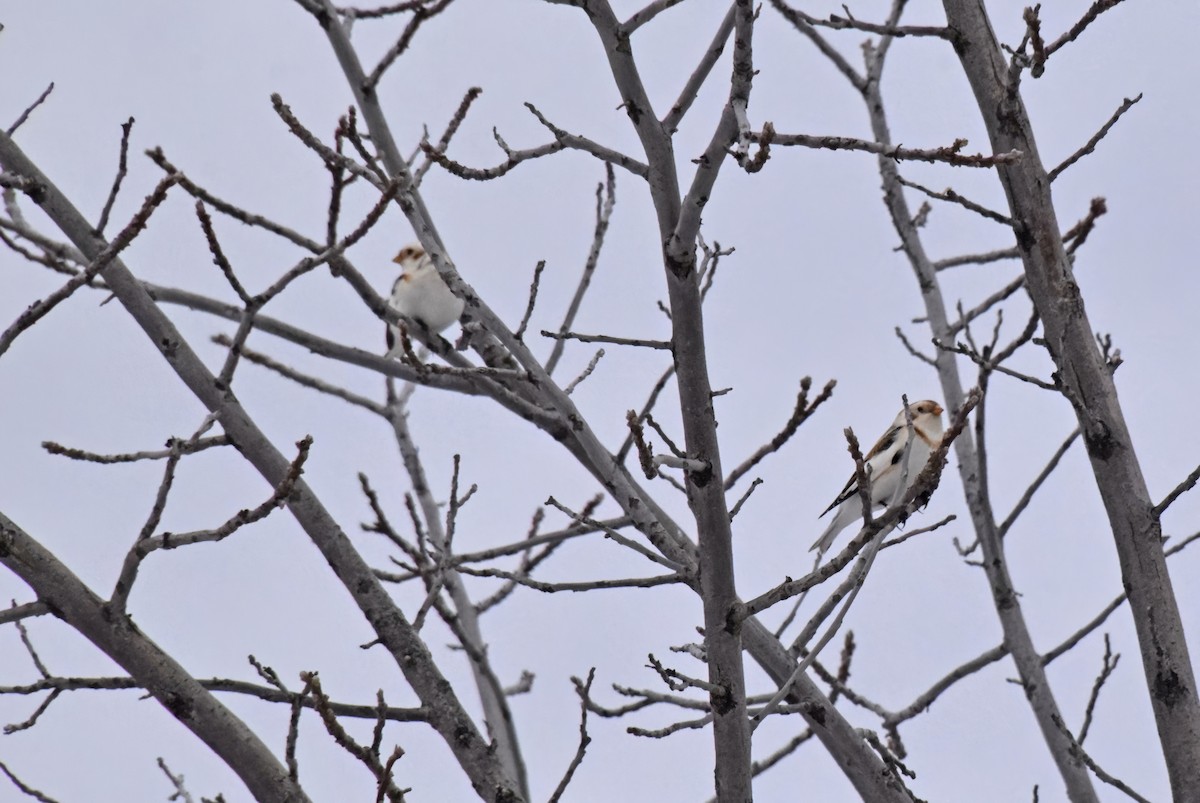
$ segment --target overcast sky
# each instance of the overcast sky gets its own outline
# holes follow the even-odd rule
[[[763,172],[750,176],[727,164],[705,214],[704,237],[738,250],[724,262],[704,311],[714,383],[725,467],[733,467],[788,420],[800,376],[839,380],[835,396],[783,451],[753,472],[765,480],[735,523],[738,591],[747,598],[807,569],[819,515],[850,473],[842,428],[870,443],[908,398],[941,398],[935,373],[905,353],[892,329],[928,344],[918,289],[886,215],[874,156],[777,148]],[[52,81],[56,89],[16,136],[28,155],[94,221],[112,182],[122,122],[134,116],[129,175],[109,230],[120,228],[162,174],[142,153],[155,145],[192,178],[227,199],[318,238],[323,237],[329,175],[272,112],[269,95],[277,91],[311,129],[328,139],[352,98],[323,33],[292,2],[9,2],[0,17],[0,122],[6,126]],[[1090,156],[1053,185],[1060,222],[1069,227],[1101,195],[1109,207],[1075,265],[1093,326],[1112,335],[1125,360],[1116,381],[1153,498],[1161,498],[1200,461],[1195,320],[1200,284],[1192,241],[1200,205],[1193,48],[1200,8],[1126,3],[1106,15],[1023,86],[1043,160],[1053,166],[1090,138],[1126,97],[1145,96]],[[195,430],[205,413],[122,309],[95,291],[78,293],[0,358],[0,509],[106,595],[153,501],[161,465],[102,467],[47,455],[42,440],[107,453],[151,448]],[[415,704],[386,653],[359,649],[373,634],[298,525],[282,511],[225,542],[150,556],[129,604],[137,624],[198,677],[256,678],[245,657],[251,653],[297,688],[299,671],[319,669],[327,691],[345,702]],[[529,100],[559,126],[640,156],[594,31],[579,10],[532,1],[459,0],[422,31],[379,89],[396,140],[414,148],[426,124],[436,138],[469,86],[484,88],[449,153],[473,167],[500,163],[492,126],[515,148],[542,144],[549,136],[521,104]],[[599,700],[620,704],[610,684],[659,689],[647,652],[693,674],[704,668],[668,647],[695,641],[702,610],[689,590],[667,589],[547,596],[525,588],[482,621],[498,673],[511,684],[525,668],[537,674],[533,691],[512,701],[536,800],[549,796],[576,748],[579,709],[569,678],[596,666]],[[591,242],[598,161],[570,151],[521,166],[498,182],[466,182],[433,168],[422,192],[462,276],[515,328],[537,260],[548,263],[531,330],[557,327]],[[950,470],[921,523],[956,512],[959,522],[880,559],[847,622],[860,644],[852,679],[865,694],[899,708],[954,666],[999,643],[1000,631],[982,572],[962,564],[950,540],[971,538],[957,474]],[[57,700],[34,728],[0,738],[0,761],[57,801],[162,800],[172,792],[154,758],[185,774],[192,794],[249,800],[239,781],[158,705],[131,692],[74,692]],[[577,509],[599,489],[554,441],[487,401],[422,390],[412,401],[412,425],[437,495],[447,497],[452,454],[463,454],[463,481],[480,487],[460,519],[456,546],[466,551],[518,539],[548,494]],[[932,801],[979,801],[1064,800],[1061,785],[1007,661],[962,682],[904,730],[917,795]],[[1076,445],[1007,540],[1012,573],[1039,649],[1050,649],[1121,591],[1111,535],[1082,448]],[[355,474],[367,472],[399,526],[408,482],[383,422],[245,364],[234,387],[250,413],[283,450],[307,433],[316,439],[306,479],[375,565],[387,566],[386,546],[358,528],[370,517]],[[654,708],[631,721],[591,720],[592,745],[567,800],[701,801],[711,794],[711,733],[694,730],[653,742],[626,735],[625,726],[665,727],[677,712]],[[827,61],[768,6],[755,29],[751,121],[788,133],[870,136],[863,102]],[[618,170],[616,212],[595,281],[575,329],[631,337],[668,338],[669,324],[654,303],[666,296],[653,213],[643,182]],[[951,48],[938,40],[897,41],[883,86],[895,142],[933,148],[965,136],[971,152],[988,151],[978,112]],[[1154,801],[1169,795],[1130,620],[1123,609],[1105,626],[1123,660],[1100,701],[1088,747],[1104,767]],[[1063,398],[997,376],[989,400],[992,495],[1003,516],[1075,424]],[[188,197],[176,191],[124,257],[139,278],[235,300],[207,252]],[[161,527],[176,532],[213,526],[270,494],[263,480],[232,451],[186,459]],[[726,9],[725,3],[691,0],[637,32],[633,45],[659,116],[688,77]],[[294,286],[267,311],[339,342],[383,352],[383,328],[344,283],[319,270]],[[614,450],[625,434],[624,410],[640,408],[667,355],[613,346],[573,399]],[[414,801],[469,800],[472,793],[442,742],[422,726],[390,726],[386,738],[409,751],[397,768]],[[829,756],[813,742],[755,782],[759,800],[851,801],[855,795]],[[301,782],[314,800],[371,800],[373,783],[308,717],[300,740]],[[216,225],[236,270],[252,291],[265,287],[299,258],[294,248],[223,218]],[[1010,231],[939,205],[922,234],[933,259],[1010,245]],[[64,626],[43,616],[28,627],[50,671],[63,675],[116,674],[115,666]],[[612,577],[651,571],[611,542],[583,538],[546,566],[546,580]],[[1077,729],[1104,646],[1097,634],[1049,670],[1064,716]],[[0,251],[0,328],[63,279]],[[676,139],[683,181],[709,138],[727,91],[728,53]],[[1005,199],[992,172],[905,163],[904,176],[1002,210]],[[390,256],[413,235],[396,209],[349,256],[383,292],[394,277]],[[251,346],[378,399],[383,380],[258,333]],[[946,297],[970,307],[1021,272],[1014,261],[943,272]],[[1198,557],[1186,552],[1170,564],[1193,651],[1200,649]],[[212,367],[224,358],[208,337],[235,327],[203,314],[169,306],[168,315]],[[287,712],[261,702],[221,697],[282,755]],[[466,704],[477,709],[468,670],[444,629],[431,624],[425,634]],[[12,626],[0,627],[0,685],[37,678]],[[353,39],[371,65],[399,34],[400,23],[359,21]],[[1164,517],[1164,532],[1179,538],[1200,530],[1200,501],[1184,496]],[[1041,10],[1048,37],[1067,29],[1090,3],[1072,0]],[[989,6],[1001,41],[1020,41],[1020,5],[996,1]],[[755,757],[768,754],[802,727],[788,717],[756,733]],[[0,723],[24,721],[39,700],[0,695]],[[595,347],[572,345],[560,371],[563,384],[586,366]],[[941,24],[940,4],[913,0],[908,22]],[[30,602],[32,593],[15,577],[0,574],[0,599]],[[660,482],[655,491],[679,522],[690,522],[682,497]],[[1005,310],[1009,338],[1025,322],[1029,303],[1017,296]],[[829,33],[855,65],[864,33]],[[1033,347],[1016,364],[1046,378],[1050,362]],[[664,393],[660,419],[678,433],[674,384]],[[887,4],[874,0],[850,7],[859,19],[882,20]],[[375,199],[356,187],[345,220],[362,215]],[[767,692],[766,677],[748,660],[749,690]],[[422,597],[411,589],[396,595],[410,616]],[[840,13],[840,3],[808,3],[810,14]],[[642,4],[620,0],[621,18]],[[1100,784],[1101,800],[1124,799]],[[529,338],[543,357],[551,342]]]

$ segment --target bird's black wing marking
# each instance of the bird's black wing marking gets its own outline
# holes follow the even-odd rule
[[[890,448],[905,428],[903,425],[890,428],[866,455],[864,459],[868,460]],[[858,493],[858,487],[855,476],[853,474],[842,490],[834,500],[819,517],[820,519],[831,510]],[[901,457],[904,450],[899,450],[892,461],[894,465]]]
[[[905,428],[904,424],[892,428],[885,433],[870,451],[866,454],[865,459],[869,460],[892,446],[900,434]]]
[[[847,499],[858,493],[858,487],[856,481],[856,476],[852,475],[842,490],[830,505],[822,512],[818,518],[821,518]]]
[[[389,324],[386,329],[385,336],[387,348],[390,353],[395,344],[395,337],[392,330],[392,328]]]

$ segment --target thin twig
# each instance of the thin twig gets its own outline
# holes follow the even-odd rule
[[[563,388],[564,395],[571,395],[576,388],[593,373],[599,362],[605,355],[605,349],[598,349],[583,371],[574,379]]]
[[[1045,48],[1047,57],[1074,40],[1102,13],[1118,5],[1123,0],[1095,0],[1081,18],[1065,33]]]
[[[1104,638],[1104,653],[1102,657],[1102,666],[1093,685],[1085,711],[1084,720],[1077,738],[1077,742],[1082,745],[1086,738],[1093,720],[1094,710],[1102,687],[1115,670],[1121,656],[1112,652],[1109,635],[1105,633]]]
[[[1088,142],[1061,163],[1049,171],[1048,175],[1051,181],[1055,180],[1061,173],[1085,156],[1093,152],[1097,144],[1106,136],[1108,132],[1124,114],[1143,98],[1144,94],[1140,93],[1132,99],[1125,98],[1119,108]]]
[[[742,507],[759,485],[763,483],[762,478],[755,478],[747,489],[743,494],[731,508],[729,514],[730,522],[734,519]]]
[[[54,82],[51,82],[43,92],[24,110],[7,130],[7,134],[10,138],[30,116],[34,110],[44,102],[55,88]]]
[[[1192,489],[1200,478],[1200,466],[1198,466],[1189,475],[1153,508],[1153,512],[1156,517],[1160,517],[1175,500],[1184,493]]]
[[[132,127],[135,121],[133,117],[129,117],[127,121],[121,125],[122,135],[120,144],[118,168],[112,186],[102,209],[99,220],[95,228],[96,236],[102,236],[123,181],[127,174],[127,160],[129,141]]]
[[[722,20],[709,45],[697,66],[689,77],[676,100],[661,122],[662,128],[670,134],[674,133],[694,102],[699,92],[719,59],[734,28],[736,13],[736,2],[734,2]]]
[[[595,675],[595,670],[593,666],[589,671],[586,682],[581,682],[576,678],[572,678],[580,698],[581,717],[580,722],[580,742],[575,753],[562,778],[549,799],[549,803],[557,803],[561,798],[577,769],[581,764],[591,740],[587,730],[588,707],[587,702]]]
[[[463,122],[471,106],[483,91],[481,87],[471,87],[467,91],[438,142],[434,147],[438,151],[444,153]],[[418,188],[425,174],[434,163],[427,158],[413,173],[413,186]]]
[[[633,338],[626,338],[601,334],[586,334],[571,332],[565,332],[557,333],[546,330],[542,330],[540,334],[545,337],[557,340],[574,340],[585,343],[605,343],[638,347],[660,350],[668,350],[672,347],[670,341],[663,341]]]
[[[518,340],[523,340],[524,335],[534,310],[537,298],[541,276],[547,262],[543,259],[536,264],[530,287],[530,291],[526,309],[524,314],[517,329],[514,333],[514,337]]]
[[[0,771],[24,794],[29,797],[42,803],[58,803],[54,799],[25,783],[19,778],[2,762],[0,762]]]
[[[942,162],[955,166],[988,168],[1003,164],[1014,164],[1022,158],[1022,152],[1015,150],[1006,153],[990,155],[960,153],[969,144],[966,139],[958,139],[950,146],[931,149],[915,149],[883,144],[874,141],[840,136],[818,136],[799,134],[775,134],[772,140],[774,144],[784,146],[796,146],[819,149],[862,151],[879,155],[898,161]],[[751,133],[751,141],[759,141],[761,134]]]
[[[621,26],[622,33],[627,37],[639,28],[652,20],[659,14],[684,0],[655,0],[629,17]]]
[[[1061,719],[1057,714],[1052,714],[1051,717],[1054,723],[1069,741],[1072,755],[1083,762],[1100,780],[1118,789],[1139,803],[1151,803],[1148,799],[1139,794],[1126,784],[1100,768],[1074,737]]]
[[[916,189],[932,198],[949,202],[955,203],[986,218],[1010,227],[1014,224],[1012,219],[968,199],[949,188],[941,192],[937,192],[913,181],[898,177],[898,181],[903,185]]]
[[[944,26],[902,26],[891,24],[880,25],[858,20],[848,13],[846,17],[831,14],[828,19],[817,18],[795,9],[788,9],[792,12],[789,16],[801,20],[811,26],[822,27],[838,30],[855,30],[879,34],[888,38],[921,37],[933,37],[948,40],[953,40],[952,32]],[[783,3],[774,3],[778,9]]]
[[[559,335],[565,335],[572,327],[597,267],[615,205],[615,173],[610,165],[606,165],[604,182],[598,184],[595,193],[595,223],[592,241],[577,285],[559,328]],[[552,375],[564,352],[565,344],[562,339],[558,339],[554,344],[545,363],[545,369],[548,375]]]
[[[807,395],[811,387],[811,376],[802,378],[793,413],[781,431],[728,474],[725,480],[725,490],[731,489],[736,482],[763,459],[778,450],[791,439],[802,424],[815,413],[818,408],[831,397],[833,391],[837,384],[836,380],[829,380],[810,405],[807,400]]]
[[[1078,426],[1064,441],[1051,457],[1046,466],[1026,489],[1012,510],[999,526],[998,532],[1000,539],[1005,536],[1021,513],[1025,510],[1035,494],[1049,477],[1080,433]]]
[[[413,15],[395,44],[388,50],[374,69],[365,79],[363,87],[365,91],[373,94],[379,82],[385,73],[399,57],[406,51],[412,40],[423,23],[430,18],[442,12],[454,0],[439,0],[426,4],[416,5],[411,8]]]

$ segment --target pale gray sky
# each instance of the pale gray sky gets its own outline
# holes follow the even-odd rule
[[[848,425],[869,442],[897,412],[900,396],[940,398],[936,374],[906,354],[891,332],[898,324],[927,344],[918,289],[882,205],[874,156],[777,148],[763,172],[749,176],[727,164],[705,214],[704,236],[738,248],[724,263],[706,308],[713,385],[734,390],[717,400],[725,465],[731,468],[787,421],[799,377],[838,378],[837,394],[783,451],[753,472],[766,480],[735,523],[739,591],[746,598],[806,569],[818,516],[851,471],[841,432]],[[135,116],[129,175],[110,230],[120,227],[161,175],[142,152],[156,145],[193,178],[228,199],[308,233],[324,233],[328,175],[273,114],[268,95],[277,91],[311,128],[327,138],[352,97],[325,38],[309,16],[290,2],[7,2],[0,39],[0,120],[5,126],[53,80],[55,92],[17,134],[22,148],[93,219],[112,182],[122,121]],[[1200,9],[1126,4],[1109,13],[1023,85],[1044,162],[1054,165],[1088,139],[1127,96],[1146,95],[1091,156],[1053,185],[1063,227],[1085,215],[1090,197],[1105,195],[1110,209],[1078,256],[1077,270],[1093,325],[1112,334],[1126,361],[1116,380],[1153,497],[1161,498],[1197,464],[1195,312],[1200,286],[1192,244],[1200,183],[1192,44]],[[204,412],[122,310],[95,291],[77,294],[0,358],[0,508],[104,594],[152,503],[161,465],[98,467],[45,454],[43,439],[105,453],[150,448],[195,429]],[[197,675],[253,679],[251,653],[298,688],[297,672],[319,669],[328,691],[350,702],[414,703],[386,654],[357,648],[373,636],[304,534],[284,512],[224,542],[150,556],[130,602],[136,623]],[[521,105],[529,100],[558,125],[636,155],[639,151],[594,33],[579,10],[537,2],[458,1],[423,31],[380,88],[393,133],[410,148],[426,123],[436,137],[470,85],[485,89],[449,151],[474,167],[500,163],[492,126],[515,148],[544,143],[548,135]],[[512,700],[536,799],[547,797],[576,749],[579,707],[568,678],[595,666],[600,700],[618,704],[610,684],[657,688],[647,652],[702,672],[667,647],[695,640],[701,607],[690,591],[658,590],[547,596],[525,589],[483,621],[499,673],[511,682],[526,668],[538,676],[532,693]],[[465,182],[433,168],[422,191],[461,274],[511,323],[520,320],[536,260],[548,261],[532,329],[556,327],[589,247],[599,162],[576,152],[524,164],[499,182]],[[58,699],[33,729],[0,738],[0,761],[58,801],[161,800],[171,793],[154,757],[186,775],[192,794],[249,800],[241,783],[158,705],[127,692],[75,692]],[[983,573],[962,564],[949,539],[971,537],[962,520],[879,561],[848,620],[859,643],[853,681],[884,704],[901,706],[958,663],[1000,642]],[[463,454],[463,481],[480,485],[458,524],[460,550],[515,540],[549,494],[577,508],[598,489],[557,443],[485,401],[423,390],[413,400],[413,427],[439,495],[447,495],[451,454]],[[918,795],[931,801],[998,801],[1063,799],[1061,786],[1007,662],[960,684],[904,730]],[[1081,625],[1121,590],[1113,545],[1082,448],[1075,447],[1008,539],[1011,568],[1039,648],[1046,649]],[[380,566],[389,552],[357,528],[369,515],[355,472],[369,473],[399,525],[407,479],[383,424],[246,364],[237,377],[239,398],[282,449],[310,432],[316,440],[306,476],[345,529]],[[705,730],[650,742],[624,734],[628,723],[661,728],[675,713],[654,708],[631,721],[591,720],[592,745],[567,800],[704,800],[711,792],[711,735]],[[755,30],[753,120],[789,133],[870,135],[861,99],[807,42],[768,7]],[[652,211],[641,180],[619,171],[612,231],[576,330],[659,339],[670,333],[654,301],[666,297]],[[966,136],[972,153],[988,147],[972,97],[948,45],[908,39],[894,44],[884,86],[895,142],[933,148]],[[1088,748],[1107,769],[1155,801],[1169,797],[1128,613],[1121,610],[1105,627],[1124,659],[1101,699]],[[1075,423],[1065,400],[997,376],[989,402],[991,474],[996,509],[1003,515]],[[206,251],[189,199],[179,192],[124,256],[140,278],[233,299]],[[634,47],[659,114],[676,95],[725,12],[725,3],[691,0],[638,32]],[[178,531],[209,527],[268,495],[264,482],[232,452],[186,459],[162,527]],[[614,346],[574,397],[606,444],[620,444],[626,409],[640,407],[666,356]],[[267,310],[341,342],[382,351],[383,329],[345,285],[318,270]],[[387,730],[408,752],[397,768],[414,801],[471,800],[471,792],[439,738],[418,724]],[[831,759],[814,742],[757,781],[759,800],[851,801],[855,795]],[[301,736],[301,781],[314,800],[370,800],[373,784],[308,718]],[[260,289],[299,258],[294,249],[221,218],[217,229],[244,283]],[[939,205],[924,232],[933,258],[1009,245],[1007,231]],[[45,617],[28,623],[44,661],[59,674],[112,674],[114,665],[62,625]],[[551,579],[597,578],[647,569],[597,538],[562,550],[545,570]],[[0,252],[0,327],[59,285],[61,277]],[[1103,647],[1097,635],[1049,670],[1061,706],[1077,729]],[[993,173],[906,163],[905,176],[1000,209],[1005,200]],[[676,151],[685,177],[708,139],[723,101],[728,55],[678,135]],[[393,279],[390,257],[412,234],[396,210],[349,256],[383,290]],[[256,334],[251,345],[377,398],[381,379]],[[971,306],[1020,272],[1010,261],[943,273],[947,295]],[[286,711],[227,694],[222,699],[282,754]],[[207,338],[233,325],[174,306],[166,311],[213,367],[224,355]],[[1200,649],[1195,554],[1171,563],[1193,651]],[[36,677],[12,626],[0,627],[0,685]],[[425,635],[469,706],[477,703],[464,661],[441,648],[451,637],[433,624]],[[398,34],[397,24],[358,22],[353,39],[371,64]],[[957,475],[950,471],[921,522],[965,511]],[[1199,529],[1200,500],[1184,497],[1166,515],[1165,532],[1183,537]],[[1055,37],[1089,5],[1073,0],[1043,7],[1043,30]],[[1020,5],[994,1],[989,8],[1002,41],[1020,40]],[[756,756],[765,755],[801,728],[788,717],[756,733]],[[0,723],[24,721],[38,700],[0,696]],[[560,372],[564,382],[588,364],[593,348],[572,346]],[[909,22],[941,23],[940,4],[913,0]],[[21,581],[1,574],[0,599],[32,600]],[[663,484],[658,495],[680,522],[689,520],[683,499]],[[855,64],[863,33],[829,34]],[[1032,348],[1017,364],[1045,377],[1050,362]],[[886,3],[854,3],[856,17],[881,20]],[[1025,321],[1027,301],[1006,309],[1010,337]],[[664,395],[661,420],[674,423],[674,385]],[[765,677],[748,661],[751,691],[766,691]],[[374,201],[358,188],[346,220]],[[840,13],[840,3],[809,3],[811,14]],[[410,590],[397,596],[411,614],[421,599]],[[613,2],[622,18],[642,3]]]

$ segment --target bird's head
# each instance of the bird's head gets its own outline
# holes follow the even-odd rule
[[[928,434],[940,436],[942,432],[942,423],[941,416],[944,411],[943,407],[934,400],[923,400],[909,405],[908,410],[912,418],[914,426],[919,428]],[[902,412],[897,422],[904,423],[905,416]]]
[[[423,248],[418,243],[413,243],[402,247],[392,261],[402,267],[404,274],[410,274],[414,273],[427,264],[431,264]]]

